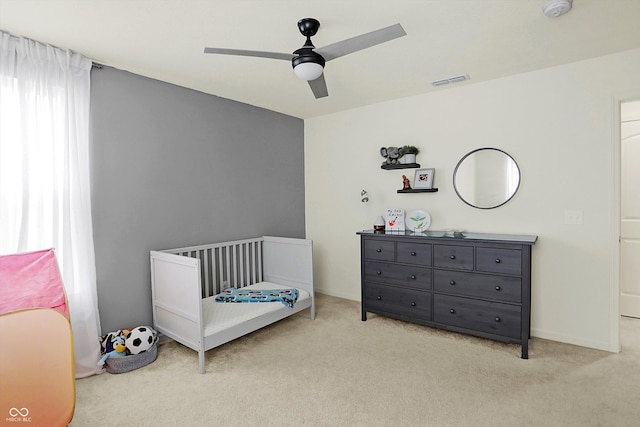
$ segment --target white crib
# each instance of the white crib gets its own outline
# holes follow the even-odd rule
[[[315,303],[313,281],[312,240],[264,236],[257,238],[150,252],[154,327],[157,331],[198,352],[200,373],[205,373],[205,351],[223,344],[308,308],[311,319],[315,319]],[[213,297],[227,287],[267,289],[298,288],[299,298],[292,308],[278,302],[241,304],[235,303],[216,303]]]

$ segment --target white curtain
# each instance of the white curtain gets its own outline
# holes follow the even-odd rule
[[[84,377],[100,372],[97,365],[100,355],[98,310],[91,210],[89,160],[90,60],[78,54],[0,32],[0,255],[50,248],[54,248],[67,293],[74,343],[76,378]]]

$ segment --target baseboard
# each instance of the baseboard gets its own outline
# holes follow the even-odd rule
[[[361,300],[360,296],[359,294],[355,295],[327,290],[328,289],[314,287],[315,292],[331,296],[349,300],[360,302]]]
[[[613,353],[618,353],[619,351],[610,347],[610,343],[606,342],[595,341],[582,339],[572,336],[557,333],[546,330],[532,328],[531,333],[532,337],[540,338],[563,343],[599,350],[601,350]]]

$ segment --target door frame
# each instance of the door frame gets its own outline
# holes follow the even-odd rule
[[[612,190],[610,196],[610,254],[609,258],[610,268],[610,295],[609,344],[610,351],[618,353],[621,349],[620,336],[620,271],[621,267],[620,258],[620,231],[621,201],[621,114],[621,103],[640,100],[640,91],[633,91],[629,93],[613,95],[610,102],[610,116],[612,133],[611,138],[611,174]]]

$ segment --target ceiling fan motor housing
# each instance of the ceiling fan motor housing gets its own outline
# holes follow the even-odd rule
[[[307,37],[311,37],[315,35],[319,29],[320,23],[319,21],[313,18],[304,18],[298,21],[298,26],[299,30],[303,36]]]
[[[304,48],[295,51],[294,54],[296,53],[299,55],[292,59],[292,64],[293,68],[301,64],[310,62],[318,64],[324,68],[326,62],[324,58],[319,54],[310,49]]]

